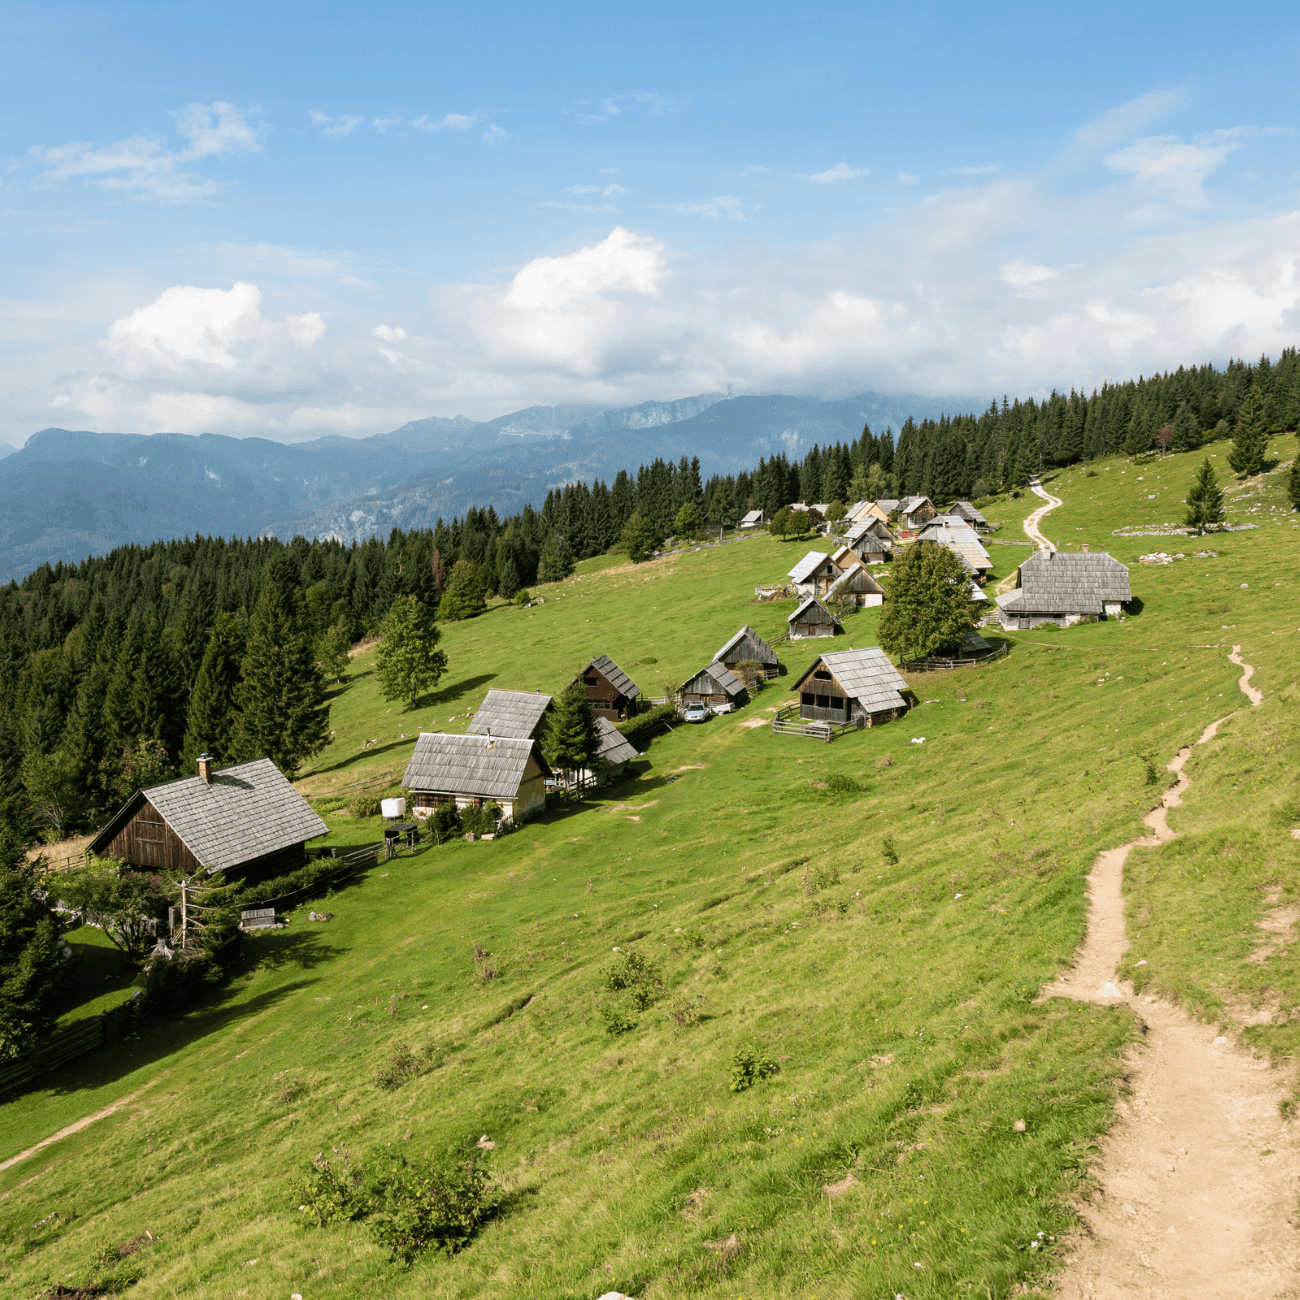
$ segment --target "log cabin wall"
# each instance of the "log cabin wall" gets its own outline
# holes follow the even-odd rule
[[[848,721],[852,715],[854,702],[826,668],[816,668],[802,683],[800,701],[800,716],[805,719],[819,721],[842,722]]]
[[[142,870],[175,870],[190,874],[203,866],[146,798],[110,843],[105,855]]]
[[[612,722],[621,721],[627,719],[627,699],[597,670],[589,665],[582,677],[583,685],[594,713]]]

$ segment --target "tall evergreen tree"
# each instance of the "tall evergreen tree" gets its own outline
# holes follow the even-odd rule
[[[216,615],[191,693],[186,731],[182,748],[181,767],[184,772],[192,772],[199,753],[207,752],[219,763],[232,763],[237,755],[237,736],[239,720],[237,697],[245,648],[243,627],[235,614],[224,613]]]
[[[601,740],[589,700],[580,678],[568,686],[555,701],[542,742],[543,753],[553,769],[571,774],[583,769],[590,769]]]
[[[1184,452],[1197,449],[1201,443],[1201,435],[1198,422],[1190,407],[1186,402],[1182,402],[1178,407],[1172,422],[1172,438],[1171,449],[1176,452]]]
[[[1206,528],[1223,523],[1225,517],[1223,493],[1218,485],[1217,476],[1207,457],[1197,472],[1186,501],[1185,523],[1189,527],[1195,527],[1198,535],[1203,535]]]
[[[386,700],[408,700],[408,707],[413,709],[420,694],[432,688],[446,669],[446,654],[437,648],[439,636],[432,611],[413,596],[401,596],[394,601],[381,626],[380,641],[376,656],[376,673]],[[452,596],[449,588],[443,607]]]
[[[323,704],[324,685],[306,629],[292,565],[278,557],[269,564],[263,579],[262,590],[252,616],[237,695],[240,713],[235,744],[240,758],[268,757],[290,778],[306,759],[321,750],[328,738],[328,708]]]
[[[1233,472],[1245,478],[1262,472],[1268,446],[1268,418],[1264,394],[1258,386],[1252,386],[1241,405],[1232,435],[1232,448],[1227,457]]]

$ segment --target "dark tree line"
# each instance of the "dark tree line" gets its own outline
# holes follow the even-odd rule
[[[1278,360],[1190,368],[1093,391],[991,405],[987,412],[903,424],[902,428],[810,450],[800,459],[777,453],[748,471],[702,480],[698,460],[656,461],[606,483],[570,483],[503,520],[490,505],[430,528],[347,545],[334,540],[195,538],[124,547],[77,564],[47,564],[0,589],[0,837],[14,843],[95,824],[133,788],[192,768],[204,748],[224,763],[267,753],[290,773],[328,739],[323,680],[342,673],[347,645],[376,630],[398,597],[413,597],[441,621],[475,616],[493,591],[508,599],[532,585],[568,577],[577,561],[621,546],[639,559],[687,520],[725,526],[755,507],[772,516],[786,504],[921,494],[943,501],[980,496],[1026,483],[1030,473],[1106,454],[1192,449],[1206,439],[1294,427],[1300,414],[1300,362],[1293,347]]]

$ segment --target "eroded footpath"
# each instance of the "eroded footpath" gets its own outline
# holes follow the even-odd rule
[[[1297,1197],[1300,1192],[1300,1146],[1295,1123],[1283,1118],[1281,1104],[1292,1096],[1289,1078],[1209,1025],[1198,1023],[1177,1006],[1136,992],[1115,975],[1127,947],[1122,890],[1124,865],[1130,853],[1171,841],[1167,809],[1179,805],[1190,783],[1182,771],[1194,748],[1188,745],[1167,766],[1178,779],[1144,820],[1151,834],[1099,855],[1088,879],[1088,930],[1071,972],[1043,990],[1042,997],[1063,996],[1100,1005],[1128,1004],[1143,1023],[1143,1038],[1129,1056],[1129,1094],[1120,1099],[1117,1122],[1103,1143],[1097,1171],[1101,1191],[1080,1209],[1087,1227],[1057,1281],[1063,1300],[1205,1300],[1235,1297],[1268,1300],[1300,1296],[1300,1236]],[[1249,684],[1253,671],[1234,646],[1230,659],[1244,669],[1238,685],[1255,707],[1263,695]],[[1210,741],[1231,714],[1209,725],[1195,744]]]

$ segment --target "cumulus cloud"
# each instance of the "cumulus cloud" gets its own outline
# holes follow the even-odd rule
[[[833,184],[862,177],[869,174],[871,168],[852,168],[845,162],[841,161],[833,167],[809,177],[812,182],[824,184]]]
[[[331,117],[317,110],[312,110],[309,114],[310,119],[321,131],[325,136],[338,137],[347,136],[361,123],[362,118],[358,116],[343,115],[338,117]]]
[[[80,141],[52,147],[33,146],[29,153],[45,166],[41,178],[50,183],[83,177],[105,189],[131,191],[158,199],[177,201],[214,194],[222,187],[215,179],[198,175],[189,165],[199,160],[220,158],[244,152],[256,152],[260,147],[259,130],[247,121],[242,110],[224,101],[207,104],[193,103],[175,114],[176,131],[186,142],[183,148],[170,149],[159,139],[136,135],[109,145],[96,146]]]
[[[403,340],[408,337],[407,331],[402,326],[392,327],[385,324],[378,324],[371,330],[374,336],[389,342]]]
[[[901,183],[907,185],[913,185],[918,184],[920,179],[917,175],[900,170],[897,174],[897,180]]]
[[[473,126],[479,119],[477,115],[470,115],[447,113],[441,119],[430,120],[428,116],[424,115],[412,121],[411,125],[416,128],[431,133],[435,133],[443,129],[466,130]]]

